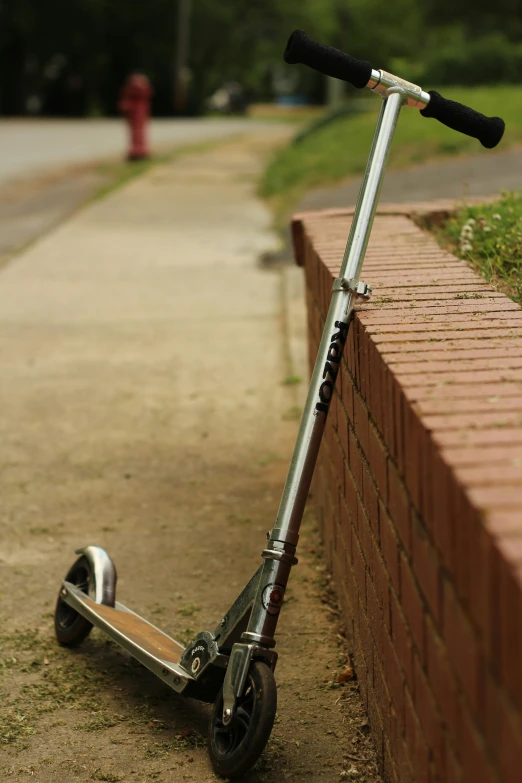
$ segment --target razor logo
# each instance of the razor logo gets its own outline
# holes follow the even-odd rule
[[[332,335],[322,376],[323,380],[319,389],[319,402],[316,403],[315,410],[327,414],[332,397],[336,379],[339,370],[342,354],[347,337],[348,331],[348,324],[340,321],[335,321],[335,327],[339,330]]]

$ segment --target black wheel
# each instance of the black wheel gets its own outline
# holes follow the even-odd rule
[[[80,644],[89,634],[93,625],[64,601],[59,592],[55,612],[55,631],[58,642],[65,646],[74,646]],[[89,561],[86,556],[81,556],[73,565],[67,574],[65,580],[75,585],[88,595],[94,598],[95,588],[94,575]]]
[[[261,754],[270,736],[277,708],[277,691],[273,672],[267,664],[259,660],[252,663],[249,670],[244,693],[236,702],[236,710],[231,722],[227,726],[223,722],[223,697],[220,691],[212,712],[209,730],[209,754],[212,765],[216,773],[224,777],[234,779],[241,776],[252,767]]]

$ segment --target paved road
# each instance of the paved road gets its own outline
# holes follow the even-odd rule
[[[127,146],[126,128],[123,121],[118,119],[102,120],[0,120],[0,148],[4,152],[0,158],[0,184],[12,178],[43,173],[56,168],[122,156]],[[151,145],[153,149],[170,148],[220,138],[251,128],[262,129],[274,124],[262,120],[209,118],[205,119],[154,119],[151,123]]]
[[[453,159],[434,161],[402,170],[389,170],[386,174],[380,198],[381,202],[402,202],[423,201],[439,198],[456,198],[494,195],[505,190],[522,189],[522,149],[514,149],[503,152],[484,153],[480,155]],[[339,207],[355,204],[361,182],[361,176],[357,176],[335,185],[314,190],[306,194],[295,211]]]

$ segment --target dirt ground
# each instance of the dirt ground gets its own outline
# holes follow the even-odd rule
[[[83,211],[11,262],[0,274],[0,398],[1,514],[0,565],[1,643],[0,780],[69,783],[73,781],[214,781],[205,746],[209,707],[177,696],[96,630],[75,650],[58,648],[52,630],[55,595],[78,546],[95,543],[107,549],[118,567],[118,599],[184,643],[199,630],[212,629],[257,567],[267,531],[273,524],[297,427],[299,388],[290,384],[282,270],[260,268],[258,257],[274,245],[269,216],[255,197],[255,179],[263,157],[278,139],[255,136],[167,164]],[[268,747],[246,782],[378,780],[371,737],[355,680],[338,682],[350,660],[310,510],[303,526],[298,566],[292,573],[277,637],[278,716]]]

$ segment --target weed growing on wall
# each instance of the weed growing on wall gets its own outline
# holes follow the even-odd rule
[[[522,192],[505,192],[501,199],[487,204],[462,207],[437,233],[440,241],[451,246],[452,252],[471,263],[482,275],[486,281],[498,287],[518,303],[522,303]]]

